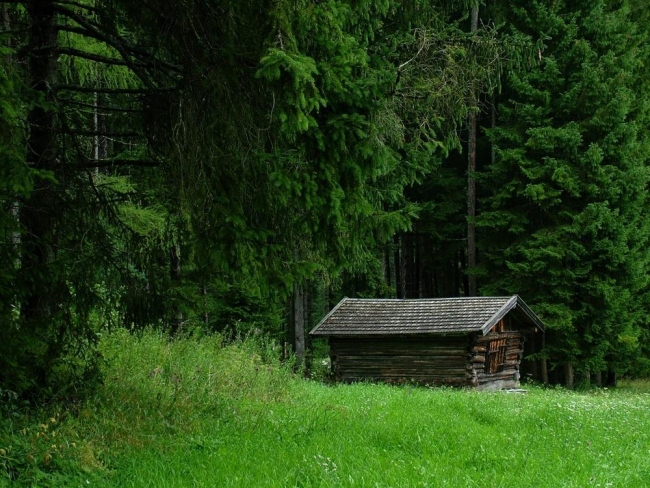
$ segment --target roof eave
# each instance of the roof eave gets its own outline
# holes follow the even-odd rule
[[[481,329],[483,335],[487,335],[494,326],[511,311],[518,308],[530,320],[532,324],[543,332],[546,332],[542,321],[526,304],[518,295],[513,295],[503,307],[498,311],[485,323]]]
[[[484,336],[485,335],[488,334],[490,330],[514,308],[517,307],[518,295],[513,295],[489,320],[484,323],[480,330]]]
[[[332,315],[339,309],[344,302],[348,300],[348,297],[344,297],[318,324],[309,332],[309,335],[320,336],[326,336],[331,335],[326,333],[319,333],[318,330],[329,318]]]
[[[477,329],[475,330],[454,331],[440,332],[410,332],[388,333],[369,333],[365,334],[355,333],[343,333],[331,332],[312,334],[321,337],[348,338],[387,338],[420,337],[464,337],[481,331]]]
[[[541,320],[527,305],[518,295],[514,295],[518,298],[517,306],[535,325],[538,328],[543,332],[545,332],[545,326]]]

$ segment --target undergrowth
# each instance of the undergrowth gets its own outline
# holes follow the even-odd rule
[[[272,404],[286,399],[291,382],[295,380],[289,365],[281,365],[274,359],[279,355],[272,344],[254,336],[225,345],[220,335],[170,340],[162,333],[150,331],[136,335],[120,330],[104,338],[101,347],[105,365],[103,386],[94,396],[84,400],[72,397],[65,403],[36,409],[20,404],[6,390],[0,402],[3,417],[0,426],[0,484],[10,481],[23,486],[67,486],[110,478],[113,471],[119,468],[121,455],[134,449],[153,449],[164,439],[180,436],[196,436],[206,418],[217,423],[231,415],[234,410],[257,404]]]
[[[650,393],[647,382],[629,383],[616,390],[598,389],[577,393],[558,388],[529,387],[527,394],[490,393],[444,388],[395,387],[367,384],[327,385],[292,374],[290,365],[279,365],[273,345],[252,338],[225,345],[219,336],[170,341],[154,331],[137,336],[121,331],[104,338],[101,345],[105,360],[105,385],[90,399],[28,410],[7,392],[2,392],[2,422],[0,426],[0,486],[76,487],[81,486],[114,487],[212,487],[216,486],[267,487],[426,487],[645,487],[650,477]]]

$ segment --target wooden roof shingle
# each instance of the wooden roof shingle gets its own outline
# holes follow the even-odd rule
[[[545,330],[542,322],[523,301],[517,294],[510,297],[471,297],[420,299],[359,299],[345,298],[309,333],[314,336],[357,336],[443,334],[459,334],[477,332],[485,334],[509,312],[515,311],[518,318],[523,324]]]

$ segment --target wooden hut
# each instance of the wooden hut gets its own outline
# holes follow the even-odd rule
[[[515,388],[519,386],[524,357],[540,350],[545,326],[518,295],[510,297],[474,297],[423,299],[343,299],[309,334],[314,337],[328,337],[332,370],[336,380],[346,382],[365,380],[395,383],[412,382],[423,384],[469,386],[485,389]],[[538,379],[534,365],[528,364],[528,370]]]

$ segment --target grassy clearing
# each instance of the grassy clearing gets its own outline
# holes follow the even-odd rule
[[[51,411],[39,418],[5,417],[0,440],[0,477],[17,476],[14,486],[185,487],[327,487],[332,486],[385,487],[447,486],[452,487],[641,487],[650,485],[650,389],[648,383],[627,384],[625,388],[578,393],[557,389],[530,388],[528,394],[487,393],[459,390],[366,385],[328,386],[299,379],[268,359],[274,352],[250,341],[225,348],[216,337],[170,343],[152,332],[139,339],[120,332],[106,339],[103,345],[107,359],[106,384],[96,398],[67,412]]]

